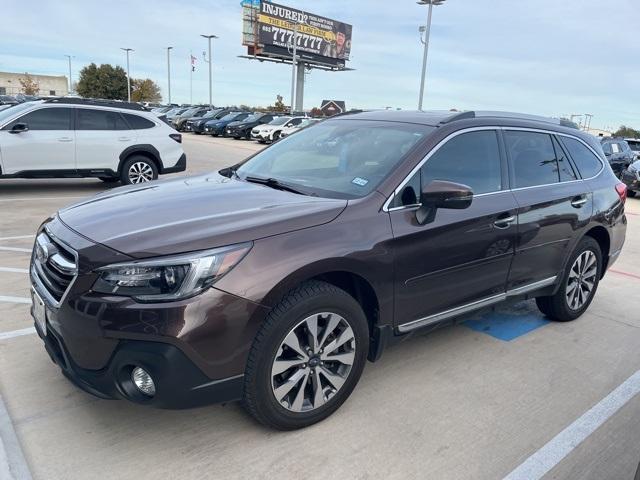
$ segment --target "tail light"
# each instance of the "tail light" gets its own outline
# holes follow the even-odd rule
[[[169,134],[169,137],[178,143],[182,143],[182,135],[178,133],[174,133],[176,134]]]
[[[618,183],[617,185],[616,183],[615,189],[619,197],[621,202],[624,204],[627,198],[627,188],[626,184],[622,183]]]

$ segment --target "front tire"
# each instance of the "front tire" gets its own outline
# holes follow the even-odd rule
[[[368,326],[366,318],[358,302],[345,291],[325,282],[311,281],[303,284],[290,292],[271,312],[254,340],[246,367],[243,402],[248,412],[261,423],[279,430],[291,430],[306,427],[327,418],[345,402],[357,384],[365,364],[368,350]]]
[[[134,155],[127,159],[122,166],[120,179],[122,184],[125,185],[144,183],[158,179],[158,170],[154,162],[145,156],[138,155]]]
[[[584,237],[575,249],[568,262],[561,280],[561,285],[555,295],[535,298],[537,305],[541,312],[552,320],[563,322],[575,320],[585,312],[594,298],[602,273],[603,263],[601,249],[597,241],[591,237]]]

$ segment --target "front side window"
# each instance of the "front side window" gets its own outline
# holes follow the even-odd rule
[[[514,188],[520,188],[558,183],[560,180],[559,167],[552,139],[549,134],[523,131],[505,131],[504,136],[507,149],[513,166]]]
[[[393,170],[412,148],[435,128],[423,125],[354,120],[335,120],[326,122],[288,137],[257,154],[237,169],[238,177],[243,180],[253,176],[262,179],[274,179],[281,183],[294,187],[304,193],[332,198],[360,198],[372,192]]]
[[[119,112],[102,110],[79,108],[77,111],[77,121],[76,130],[92,130],[96,131],[111,130],[128,130],[129,127],[122,117]]]
[[[570,137],[561,137],[561,141],[565,146],[583,178],[590,178],[598,174],[602,168],[602,164],[600,160],[591,150],[578,140]]]
[[[10,130],[15,124],[22,123],[26,124],[30,130],[72,130],[72,121],[73,109],[69,108],[49,107],[51,108],[42,108],[31,112],[24,115],[5,126],[4,130]]]

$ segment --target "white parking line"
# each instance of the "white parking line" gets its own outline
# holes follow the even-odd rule
[[[5,480],[31,480],[32,477],[27,464],[7,410],[1,395],[0,396],[0,479]]]
[[[26,297],[4,296],[0,295],[0,303],[10,303],[27,304],[31,304],[31,299],[27,297]]]
[[[640,392],[640,369],[603,399],[561,432],[509,474],[503,480],[537,480],[541,478],[559,463],[590,435],[610,418],[621,408]]]
[[[17,337],[29,335],[37,333],[34,327],[30,327],[22,329],[6,332],[0,332],[0,341]]]
[[[30,270],[26,269],[7,267],[0,267],[0,272],[13,273],[21,273],[28,274]]]
[[[14,247],[10,247],[0,246],[0,250],[5,251],[17,252],[30,253],[32,252],[32,249],[22,248]]]
[[[5,237],[0,237],[0,241],[13,240],[22,239],[26,239],[33,238],[36,236],[32,234],[30,235],[13,236]]]

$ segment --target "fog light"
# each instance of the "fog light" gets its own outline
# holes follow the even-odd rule
[[[154,396],[156,392],[155,385],[153,380],[149,373],[143,369],[139,367],[135,367],[132,372],[131,375],[132,380],[138,389],[144,394],[150,397]]]

